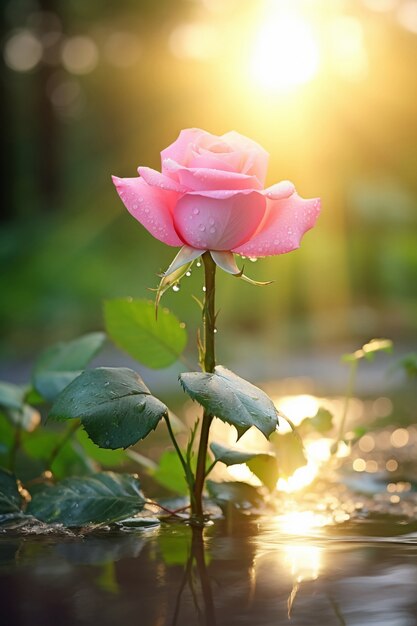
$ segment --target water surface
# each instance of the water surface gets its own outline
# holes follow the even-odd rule
[[[163,525],[142,531],[120,532],[100,531],[83,536],[15,535],[0,536],[0,585],[2,600],[2,624],[9,626],[64,626],[132,624],[143,626],[199,625],[214,626],[340,625],[359,626],[409,626],[417,624],[417,534],[403,521],[393,518],[387,527],[387,518],[381,527],[397,529],[391,535],[369,536],[352,535],[349,525],[332,533],[310,519],[310,530],[299,535],[296,527],[283,528],[281,516],[253,518],[235,516],[227,521],[219,520],[194,537],[190,528],[180,523]]]

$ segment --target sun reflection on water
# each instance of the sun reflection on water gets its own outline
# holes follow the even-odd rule
[[[312,531],[327,524],[328,520],[326,516],[308,511],[290,511],[269,521],[268,528],[271,532],[269,536],[269,541],[260,541],[259,549],[254,566],[254,580],[263,575],[267,571],[270,576],[278,575],[282,578],[287,579],[290,585],[287,603],[289,620],[302,582],[317,580],[323,571],[325,551],[324,547],[310,543],[306,540],[288,539],[283,541],[283,533],[290,533],[294,535],[308,535]]]
[[[289,511],[281,515],[274,518],[273,523],[277,531],[291,535],[304,536],[308,535],[321,528],[332,523],[331,514],[319,513],[307,510],[302,511]]]
[[[284,546],[283,554],[284,558],[284,563],[291,573],[294,581],[298,583],[309,580],[316,580],[319,576],[321,570],[323,550],[322,548],[314,545],[298,544],[289,544]]]

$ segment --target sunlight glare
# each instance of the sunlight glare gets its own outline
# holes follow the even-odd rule
[[[332,518],[328,515],[316,513],[312,511],[291,511],[280,516],[275,519],[277,526],[280,531],[293,535],[307,535],[316,529],[321,528],[332,523]]]
[[[319,49],[317,40],[310,25],[303,16],[299,15],[289,3],[282,3],[270,2],[264,20],[256,34],[251,53],[250,64],[250,74],[258,86],[271,93],[288,91],[299,85],[309,82],[316,76],[319,66]]]
[[[282,492],[291,493],[301,490],[311,484],[317,476],[321,467],[330,457],[330,450],[333,440],[328,438],[322,438],[318,440],[307,441],[305,444],[305,452],[307,460],[307,464],[297,469],[292,475],[287,478],[279,478],[277,482],[277,489]]]
[[[277,407],[283,414],[288,416],[297,427],[306,417],[311,417],[315,416],[320,406],[319,400],[314,396],[307,394],[299,394],[301,395],[285,396],[279,398],[274,401]]]
[[[284,547],[284,558],[286,566],[288,566],[291,572],[294,582],[300,583],[301,581],[316,580],[319,576],[322,563],[322,557],[323,549],[317,546],[304,545],[295,545],[289,544]]]

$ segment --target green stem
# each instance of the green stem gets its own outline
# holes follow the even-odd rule
[[[78,429],[80,427],[81,423],[78,421],[71,425],[71,426],[58,443],[52,451],[47,463],[47,470],[50,470],[53,463],[65,445],[68,441]]]
[[[215,282],[216,266],[209,252],[205,252],[202,257],[204,265],[205,275],[205,294],[203,310],[203,326],[204,330],[203,345],[203,360],[202,365],[205,372],[210,373],[214,372],[215,364],[215,322],[216,318],[215,309]],[[202,501],[202,495],[206,473],[206,461],[210,426],[214,416],[205,410],[203,415],[197,459],[197,466],[193,492],[192,513],[192,518],[197,525],[201,525],[204,520]]]
[[[180,513],[188,509],[189,507],[188,505],[174,510],[168,508],[155,501],[147,500],[146,504],[158,507],[158,508],[172,516],[180,517],[179,513]]]
[[[15,472],[16,460],[18,451],[20,447],[21,441],[21,437],[22,429],[20,421],[15,429],[14,437],[12,445],[10,452],[10,469],[13,474]]]
[[[201,588],[204,605],[204,626],[216,626],[216,620],[213,596],[209,576],[205,559],[205,550],[203,536],[203,529],[197,528],[193,528],[192,545],[192,553],[194,556],[200,581]]]
[[[207,469],[205,473],[205,478],[209,475],[214,468],[217,463],[217,460],[214,460],[211,464]]]
[[[343,438],[345,433],[346,420],[348,413],[349,404],[351,399],[353,395],[355,384],[357,369],[359,361],[356,360],[351,363],[348,381],[344,403],[343,411],[339,429],[339,432],[337,440],[338,445]]]
[[[193,494],[194,478],[192,474],[191,470],[189,466],[185,460],[174,434],[168,415],[164,416],[167,425],[167,429],[175,449],[184,471],[186,480],[190,491],[191,496]]]

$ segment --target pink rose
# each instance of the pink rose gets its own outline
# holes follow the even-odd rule
[[[186,129],[181,132],[177,140],[161,152],[162,173],[146,167],[138,167],[140,177],[130,178],[113,177],[113,181],[122,200],[129,211],[154,237],[171,246],[182,246],[182,249],[166,273],[167,275],[209,250],[216,263],[231,273],[239,273],[232,253],[254,257],[261,257],[287,253],[299,247],[302,236],[313,227],[320,210],[320,199],[303,199],[296,193],[293,183],[283,180],[263,190],[269,154],[255,142],[233,131],[219,137],[199,129]]]

